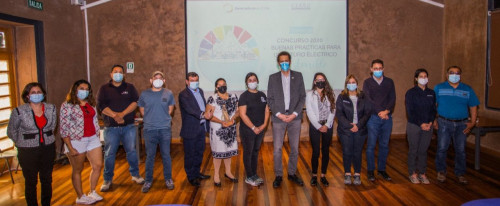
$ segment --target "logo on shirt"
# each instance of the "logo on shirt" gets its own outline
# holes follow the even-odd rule
[[[263,97],[261,97],[261,102],[266,103],[266,99]]]
[[[121,93],[123,95],[128,95],[128,90],[127,92],[126,90]]]

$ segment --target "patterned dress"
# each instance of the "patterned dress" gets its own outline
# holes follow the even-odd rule
[[[229,127],[222,127],[222,125],[218,123],[211,121],[210,124],[210,143],[213,157],[218,159],[227,158],[234,156],[238,154],[238,146],[236,138],[236,123]],[[213,116],[217,118],[222,120],[223,112],[223,104],[226,107],[229,118],[232,118],[235,114],[238,104],[238,100],[237,96],[233,94],[229,94],[229,98],[225,100],[218,96],[217,92],[207,100],[207,104],[211,105],[214,109]]]

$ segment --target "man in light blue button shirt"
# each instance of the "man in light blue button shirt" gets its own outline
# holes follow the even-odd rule
[[[183,139],[184,152],[185,156],[184,161],[184,166],[189,183],[194,186],[200,186],[200,180],[208,179],[210,176],[200,173],[200,168],[202,163],[203,155],[205,148],[205,135],[208,130],[208,125],[204,118],[204,114],[206,102],[202,88],[198,88],[199,82],[199,75],[193,72],[189,72],[186,77],[186,87],[179,95],[179,102],[182,120],[182,125],[180,135]]]

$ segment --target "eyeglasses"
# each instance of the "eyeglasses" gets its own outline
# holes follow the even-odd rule
[[[374,67],[373,70],[383,70],[385,68],[383,67]]]
[[[450,72],[447,74],[451,74],[449,75],[453,74],[460,75],[462,73],[458,72]]]

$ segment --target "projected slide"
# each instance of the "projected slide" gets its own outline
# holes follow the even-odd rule
[[[245,91],[244,76],[249,72],[254,72],[260,77],[259,90],[267,90],[267,83],[269,75],[279,71],[276,61],[276,55],[281,51],[289,51],[292,56],[291,69],[303,73],[306,89],[311,89],[313,75],[317,72],[324,72],[335,89],[342,89],[347,69],[347,21],[346,17],[347,5],[346,0],[292,1],[250,1],[186,0],[186,36],[187,70],[197,72],[200,76],[200,87],[211,92],[214,88],[214,81],[221,77],[226,79],[230,91]]]

